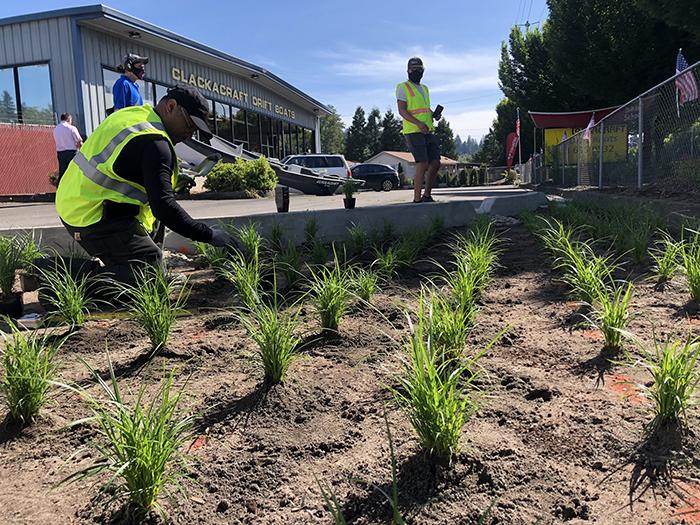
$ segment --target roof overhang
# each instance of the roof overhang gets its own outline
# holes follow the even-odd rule
[[[123,38],[129,38],[129,33],[135,31],[139,33],[139,42],[192,60],[245,78],[250,82],[256,83],[283,96],[300,107],[318,115],[331,114],[330,109],[326,106],[272,73],[265,69],[169,31],[101,4],[97,4],[19,16],[0,20],[0,25],[67,16],[76,18],[79,25],[87,27]]]
[[[617,110],[621,106],[614,106],[600,109],[572,112],[542,112],[530,111],[528,112],[536,127],[541,129],[556,128],[585,128],[589,123],[593,115],[594,117],[594,122],[598,122],[607,115]]]

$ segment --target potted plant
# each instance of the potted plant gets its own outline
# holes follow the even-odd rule
[[[355,207],[356,200],[353,196],[355,191],[355,183],[349,179],[343,184],[342,189],[344,196],[343,202],[346,209],[354,209]]]
[[[13,293],[13,287],[15,279],[15,270],[19,267],[21,259],[21,254],[19,245],[12,237],[0,237],[0,315],[5,315],[16,318],[22,315],[22,293]]]

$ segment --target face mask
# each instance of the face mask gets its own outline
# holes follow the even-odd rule
[[[145,68],[132,68],[132,72],[136,75],[138,79],[142,80],[144,78],[145,74]]]
[[[411,82],[418,84],[421,80],[423,75],[423,71],[418,70],[416,71],[412,71],[408,73],[408,77]]]

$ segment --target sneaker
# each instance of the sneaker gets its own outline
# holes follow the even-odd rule
[[[431,196],[423,196],[421,200],[421,202],[429,202],[431,203],[436,202]]]

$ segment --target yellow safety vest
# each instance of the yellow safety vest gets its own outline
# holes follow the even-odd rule
[[[141,206],[137,218],[148,232],[152,231],[155,220],[150,208],[146,191],[143,185],[122,178],[114,172],[114,164],[118,156],[127,143],[136,137],[151,134],[161,136],[167,140],[172,149],[174,158],[172,180],[175,187],[179,171],[177,159],[171,139],[167,134],[160,118],[151,106],[145,105],[124,108],[107,117],[95,130],[86,141],[70,163],[60,182],[56,195],[56,207],[59,217],[67,224],[74,227],[85,227],[96,223],[102,219],[104,200]]]
[[[430,99],[428,87],[422,84],[421,85],[425,92],[425,98],[419,90],[414,89],[413,85],[408,81],[399,84],[397,88],[403,87],[406,93],[407,110],[418,120],[426,125],[431,132],[434,128],[432,113],[430,107]],[[419,127],[403,118],[403,134],[417,133],[421,132]]]

